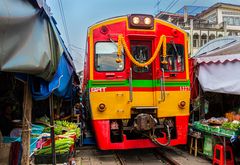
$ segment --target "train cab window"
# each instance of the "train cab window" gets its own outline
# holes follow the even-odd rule
[[[122,57],[122,62],[118,63],[116,62],[117,56],[117,47],[115,43],[109,42],[97,42],[95,46],[95,69],[98,71],[123,71],[124,69],[124,56],[120,56]]]
[[[131,46],[131,48],[133,56],[135,59],[136,60],[141,63],[145,63],[149,58],[149,47],[144,45],[133,45],[135,46]],[[139,67],[135,65],[133,67],[134,72],[140,73],[139,72],[143,73],[144,72],[148,72],[150,68],[148,67]]]
[[[183,45],[179,44],[176,44],[173,42],[167,44],[167,55],[165,60],[167,61],[167,64],[163,64],[162,61],[164,60],[162,50],[162,48],[160,52],[161,68],[165,68],[163,69],[167,72],[180,72],[184,71],[184,49]]]

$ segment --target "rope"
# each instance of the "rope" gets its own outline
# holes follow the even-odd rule
[[[161,36],[159,40],[158,44],[153,55],[147,62],[143,63],[138,62],[132,55],[129,50],[127,46],[126,42],[122,34],[121,33],[118,37],[118,59],[115,61],[121,61],[120,58],[120,57],[122,54],[122,49],[123,47],[128,57],[133,63],[139,67],[146,67],[152,63],[154,61],[158,54],[160,50],[161,46],[163,46],[163,59],[162,64],[166,64],[168,63],[166,59],[166,36],[164,35]]]

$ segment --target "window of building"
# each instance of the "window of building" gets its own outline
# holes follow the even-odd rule
[[[227,25],[238,26],[240,26],[240,17],[227,16],[223,16],[223,21],[226,22]]]
[[[163,69],[167,72],[179,72],[184,71],[184,49],[183,45],[179,44],[175,44],[174,42],[171,42],[167,44],[167,56],[165,60],[167,61],[167,64],[163,64],[162,62],[164,59],[162,54],[162,50],[161,48],[160,55],[160,60],[161,68],[165,68]]]
[[[214,13],[212,14],[205,19],[207,20],[211,23],[213,23],[217,22],[217,15],[218,14]]]
[[[209,41],[215,39],[216,38],[214,34],[211,34],[209,37]]]
[[[117,46],[115,43],[111,42],[97,42],[95,46],[95,69],[98,71],[122,71],[124,68],[124,56],[120,56],[122,57],[122,62],[118,63],[117,64],[116,60],[118,56],[117,55]]]
[[[199,48],[199,36],[196,32],[193,36],[193,47],[197,48],[198,46]]]
[[[223,11],[222,14],[229,15],[240,15],[240,12],[233,12],[227,11]]]
[[[207,43],[207,35],[206,34],[202,34],[201,39],[201,46],[202,46]]]
[[[220,34],[219,33],[218,38],[223,37],[223,36],[224,35]]]
[[[235,17],[234,20],[235,25],[240,26],[240,17]]]

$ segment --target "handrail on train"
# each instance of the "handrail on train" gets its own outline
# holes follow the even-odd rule
[[[164,79],[165,75],[164,68],[162,68],[162,76],[160,78],[160,89],[161,91],[160,98],[159,102],[164,102],[165,100],[166,93],[165,92],[165,77]]]
[[[132,68],[130,68],[129,77],[129,102],[132,102],[133,100],[133,93],[132,80]]]

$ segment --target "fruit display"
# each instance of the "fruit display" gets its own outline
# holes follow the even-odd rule
[[[227,121],[232,121],[237,120],[235,121],[240,121],[240,114],[235,112],[229,112],[225,114],[225,117],[229,120]]]

